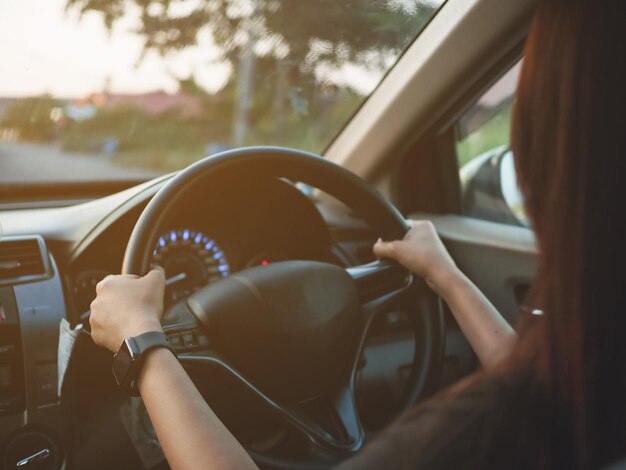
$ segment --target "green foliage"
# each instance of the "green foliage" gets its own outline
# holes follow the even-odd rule
[[[38,142],[45,142],[53,140],[59,126],[53,119],[55,110],[59,108],[59,102],[48,95],[43,95],[36,97],[27,97],[16,102],[7,108],[0,122],[0,127],[16,129],[19,133],[19,138],[22,140]]]
[[[171,165],[172,154],[189,162],[203,157],[207,143],[214,137],[201,119],[183,119],[174,111],[155,116],[151,116],[134,106],[120,106],[110,109],[102,109],[91,119],[71,123],[64,134],[62,144],[63,150],[87,153],[102,152],[107,142],[115,142],[116,150],[121,156],[120,161],[136,166],[148,167],[165,171],[180,168],[180,164]]]

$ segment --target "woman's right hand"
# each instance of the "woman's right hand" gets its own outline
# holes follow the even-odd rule
[[[162,268],[156,268],[144,276],[124,275],[108,276],[97,284],[96,289],[97,296],[91,305],[90,325],[92,338],[97,345],[107,348],[112,352],[116,352],[125,338],[139,335],[149,331],[161,331],[160,318],[163,312],[163,302],[165,283],[165,274]]]
[[[379,258],[389,258],[396,261],[415,274],[423,278],[434,291],[443,297],[447,286],[452,279],[460,274],[459,270],[439,237],[432,223],[428,221],[409,221],[411,228],[402,240],[386,242],[379,239],[373,248],[374,254]]]

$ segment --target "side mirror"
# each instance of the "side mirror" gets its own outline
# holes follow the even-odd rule
[[[528,222],[523,209],[523,199],[517,183],[512,151],[508,146],[502,146],[491,150],[473,159],[461,168],[460,172],[462,187],[462,202],[465,214],[473,217],[496,222],[515,225],[528,226]]]
[[[510,150],[504,153],[500,159],[500,187],[503,198],[508,208],[513,214],[520,224],[528,227],[529,223],[525,212],[523,196],[518,185],[514,159],[512,151]]]

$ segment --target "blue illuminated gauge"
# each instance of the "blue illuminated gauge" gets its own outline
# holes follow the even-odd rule
[[[166,304],[170,304],[189,295],[199,288],[219,279],[229,276],[230,272],[230,266],[222,249],[217,245],[215,241],[201,232],[187,229],[172,230],[159,236],[153,254],[153,263],[164,268],[166,273],[166,287],[165,300]]]

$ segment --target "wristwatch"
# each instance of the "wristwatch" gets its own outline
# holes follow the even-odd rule
[[[161,347],[166,348],[175,353],[174,349],[168,340],[166,335],[161,331],[150,331],[137,336],[126,338],[122,343],[118,351],[113,358],[113,362],[112,371],[118,385],[132,396],[139,396],[139,393],[136,382],[137,378],[147,351],[152,349]]]

